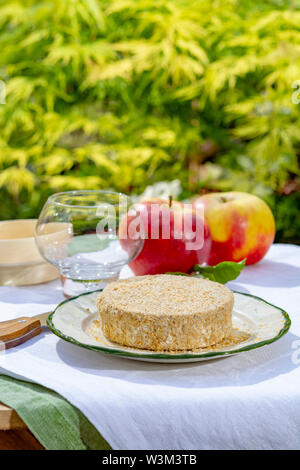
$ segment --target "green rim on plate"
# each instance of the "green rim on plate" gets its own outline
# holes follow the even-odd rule
[[[100,292],[104,289],[100,289],[96,291],[84,293],[74,297],[65,300],[59,304],[51,314],[47,317],[47,324],[50,330],[57,336],[66,341],[81,347],[92,350],[114,355],[132,358],[151,359],[178,360],[176,359],[198,359],[225,356],[231,355],[246,351],[252,350],[272,343],[282,337],[289,330],[291,323],[289,316],[283,309],[274,305],[259,297],[246,293],[235,291],[231,291],[240,295],[250,297],[260,301],[272,307],[281,312],[281,314],[284,319],[284,323],[282,328],[275,336],[268,339],[243,346],[240,348],[232,350],[220,351],[212,351],[205,353],[180,353],[176,354],[162,353],[152,353],[134,352],[123,349],[114,349],[102,346],[89,345],[64,334],[63,332],[56,328],[53,322],[53,317],[58,309],[63,305],[76,299],[87,295],[91,295],[96,292]],[[116,348],[123,347],[116,344]]]

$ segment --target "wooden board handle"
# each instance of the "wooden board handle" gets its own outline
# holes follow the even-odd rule
[[[42,330],[40,321],[35,318],[25,317],[21,317],[16,319],[0,322],[0,343],[1,349],[7,349],[18,345],[23,343],[34,336],[40,334]]]

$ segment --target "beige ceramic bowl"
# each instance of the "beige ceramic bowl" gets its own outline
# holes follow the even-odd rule
[[[35,231],[36,219],[21,219],[19,220],[10,220],[0,222],[0,285],[16,285],[31,285],[50,281],[59,277],[58,270],[53,266],[45,261],[40,254],[35,243]]]

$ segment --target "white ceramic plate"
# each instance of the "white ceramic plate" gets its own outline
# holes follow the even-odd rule
[[[229,356],[267,345],[277,340],[287,332],[290,326],[290,320],[288,314],[281,309],[257,297],[245,293],[234,292],[233,325],[236,333],[240,332],[243,338],[241,342],[212,349],[205,349],[195,352],[188,351],[175,353],[157,352],[126,347],[110,342],[100,333],[96,341],[89,332],[92,322],[97,318],[96,299],[99,292],[93,292],[74,297],[63,302],[49,315],[47,322],[51,331],[64,340],[85,348],[130,359],[155,362],[193,362]]]

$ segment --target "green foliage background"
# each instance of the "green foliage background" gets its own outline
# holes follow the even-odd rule
[[[268,201],[276,216],[278,241],[300,241],[299,194],[300,104],[292,104],[293,83],[300,78],[300,5],[298,1],[275,0],[257,1],[218,0],[0,0],[0,79],[6,83],[6,104],[0,105],[0,218],[35,217],[50,193],[68,189],[91,188],[113,188],[120,191],[139,193],[148,185],[161,180],[181,179],[183,190],[182,198],[206,190],[238,190],[254,192]]]

